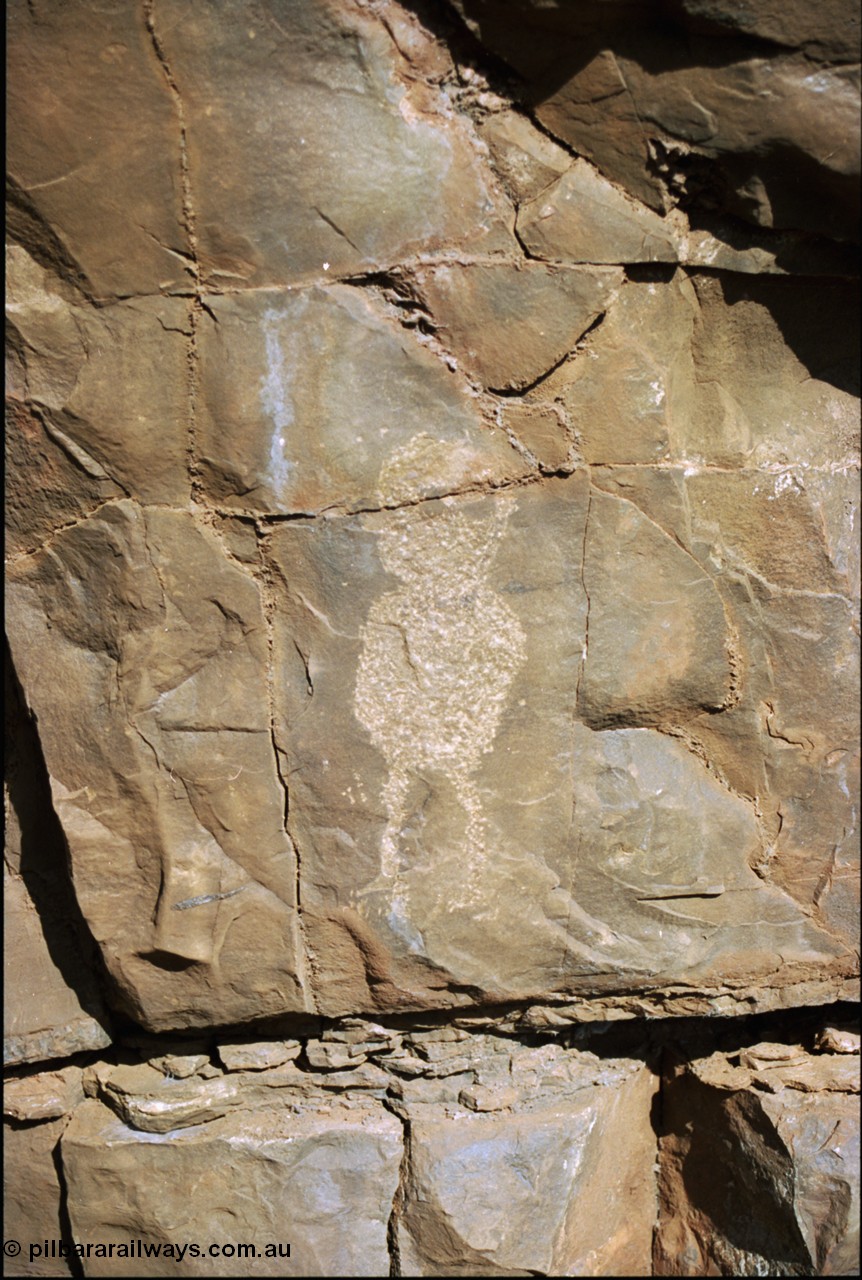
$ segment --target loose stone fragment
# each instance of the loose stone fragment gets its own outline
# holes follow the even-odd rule
[[[187,1055],[169,1054],[155,1059],[151,1059],[151,1064],[169,1078],[186,1079],[200,1073],[201,1069],[209,1064],[209,1059],[207,1055]]]
[[[351,1052],[352,1047],[334,1042],[328,1042],[317,1040],[310,1040],[305,1047],[305,1056],[312,1067],[325,1070],[342,1070],[365,1060],[364,1055],[358,1057]]]
[[[279,1066],[298,1057],[302,1050],[301,1042],[298,1041],[223,1043],[218,1045],[218,1057],[226,1071],[263,1070]]]
[[[815,1042],[815,1048],[821,1052],[856,1054],[860,1052],[860,1034],[841,1027],[828,1026],[818,1032]]]
[[[470,1110],[477,1112],[490,1112],[503,1110],[512,1107],[518,1100],[517,1090],[503,1086],[492,1086],[477,1085],[461,1091],[459,1095],[459,1102]]]
[[[53,1119],[69,1114],[84,1097],[81,1081],[82,1069],[74,1064],[57,1070],[22,1076],[12,1077],[4,1081],[3,1094],[4,1115],[21,1122],[34,1122]]]

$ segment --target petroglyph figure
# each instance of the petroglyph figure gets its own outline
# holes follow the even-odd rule
[[[460,849],[463,860],[462,890],[450,908],[467,911],[471,927],[483,920],[485,930],[517,926],[534,942],[596,968],[605,967],[610,953],[617,962],[644,966],[638,945],[585,912],[534,851],[506,851],[506,859],[517,858],[522,868],[524,898],[521,903],[500,901],[497,888],[500,883],[476,775],[483,755],[492,749],[515,675],[526,660],[526,637],[516,614],[488,581],[498,546],[515,507],[515,496],[498,494],[488,504],[488,514],[466,513],[460,501],[444,498],[438,503],[399,506],[377,529],[381,559],[402,585],[373,602],[364,627],[355,692],[355,714],[385,758],[389,773],[381,794],[387,818],[380,845],[381,873],[365,892],[386,891],[391,909],[388,919],[405,938],[413,928],[407,890],[409,837],[404,834],[414,809],[417,780],[439,792],[440,782],[451,787],[464,816]],[[380,505],[408,504],[427,489],[428,479],[453,468],[452,446],[420,434],[394,455],[380,476]]]
[[[482,863],[486,853],[486,825],[475,777],[483,753],[491,749],[514,675],[524,660],[525,637],[515,613],[488,583],[488,572],[511,509],[511,500],[498,500],[491,518],[466,517],[454,502],[448,507],[445,500],[431,515],[414,510],[394,512],[389,526],[380,536],[382,562],[404,585],[374,602],[365,625],[356,688],[357,717],[385,756],[390,773],[382,794],[388,821],[381,840],[381,873],[400,897],[400,833],[408,815],[406,802],[411,779],[438,773],[450,782],[464,811],[465,905],[476,901]],[[393,456],[379,478],[382,494],[403,496],[416,469],[435,464],[437,451],[451,452],[452,447],[419,436]]]

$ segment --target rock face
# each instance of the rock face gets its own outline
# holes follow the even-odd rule
[[[858,1264],[859,1245],[858,1056],[827,1053],[811,1055],[801,1046],[763,1043],[732,1057],[719,1053],[681,1068],[664,1095],[664,1120],[669,1132],[662,1142],[663,1209],[656,1240],[657,1275],[721,1274],[841,1275],[851,1273]]]
[[[212,1255],[94,1253],[133,1237],[159,1245],[249,1240],[293,1247],[255,1260],[260,1274],[746,1274],[838,1274],[852,1265],[855,1202],[846,1028],[802,1020],[858,991],[858,291],[853,247],[858,199],[858,17],[847,5],[667,3],[460,0],[435,6],[344,0],[190,6],[177,0],[15,0],[10,9],[7,294],[7,919],[12,1217],[30,1274],[64,1273],[45,1233],[84,1246],[84,1273],[212,1274]],[[715,1017],[740,1028],[733,1048],[673,1034]],[[775,1013],[762,1061],[743,1019]]]
[[[79,1109],[63,1138],[64,1169],[74,1192],[69,1208],[73,1237],[82,1243],[126,1244],[130,1236],[148,1243],[178,1239],[178,1230],[190,1247],[182,1262],[182,1275],[211,1275],[215,1265],[208,1241],[219,1242],[219,1256],[232,1257],[231,1246],[254,1242],[250,1274],[285,1275],[288,1257],[298,1259],[302,1274],[387,1275],[387,1222],[398,1181],[401,1149],[401,1125],[380,1105],[305,1106],[299,1114],[284,1106],[190,1128],[160,1140],[124,1127],[100,1102],[88,1101]],[[110,1255],[88,1261],[87,1275],[165,1275],[164,1257],[115,1259]],[[242,1230],[249,1240],[235,1240],[237,1228],[234,1200],[237,1185],[244,1186],[257,1207],[244,1215]],[[183,1227],[177,1221],[176,1193],[179,1186],[194,1188],[183,1206]],[[112,1226],[105,1237],[104,1208],[106,1196],[113,1198]],[[124,1201],[116,1203],[115,1187],[125,1187]],[[267,1246],[275,1246],[270,1260],[266,1256]]]

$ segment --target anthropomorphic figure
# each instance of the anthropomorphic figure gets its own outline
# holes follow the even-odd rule
[[[441,777],[450,783],[464,812],[464,874],[466,903],[475,902],[486,848],[486,825],[475,777],[483,754],[491,749],[514,676],[525,659],[525,638],[516,614],[489,583],[489,572],[511,509],[511,501],[498,501],[491,517],[464,513],[459,502],[445,499],[431,508],[410,507],[394,512],[389,525],[379,536],[383,566],[399,578],[402,585],[373,603],[363,631],[364,644],[356,683],[356,713],[385,758],[390,772],[382,794],[388,821],[381,840],[381,876],[397,887],[401,870],[400,835],[407,816],[407,797],[412,780]],[[381,489],[391,488],[411,465],[410,444],[393,457],[381,477]],[[421,438],[413,450],[427,461],[427,443]]]

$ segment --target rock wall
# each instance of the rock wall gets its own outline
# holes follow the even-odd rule
[[[614,0],[404,0],[12,0],[9,22],[7,361],[7,1183],[7,1275],[579,1275],[846,1274],[858,1265],[858,1035],[849,1022],[858,985],[858,125],[858,15],[853,5]]]

